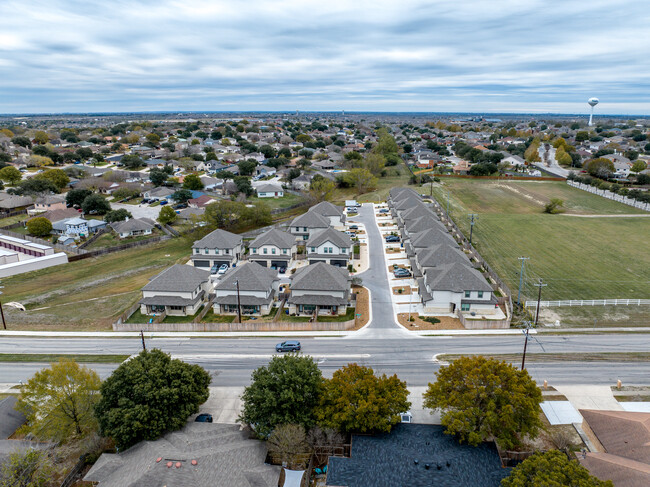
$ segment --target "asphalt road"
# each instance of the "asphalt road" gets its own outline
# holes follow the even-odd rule
[[[424,386],[434,379],[434,373],[441,365],[433,359],[435,355],[445,353],[520,353],[523,347],[523,336],[473,336],[469,337],[432,337],[404,338],[398,341],[389,339],[337,338],[301,338],[303,352],[315,358],[326,376],[330,376],[335,370],[351,361],[370,366],[379,373],[396,374],[411,386]],[[271,338],[237,339],[172,338],[146,340],[147,347],[161,349],[190,363],[197,363],[214,373],[213,386],[244,386],[249,384],[251,371],[267,363],[274,353],[274,345],[280,340]],[[614,384],[618,378],[626,384],[650,385],[650,363],[610,363],[598,362],[586,363],[572,362],[535,364],[528,362],[527,367],[534,379],[541,383],[546,379],[551,384]],[[63,353],[134,354],[141,350],[141,342],[137,339],[69,339],[15,338],[3,337],[0,343],[0,353]],[[528,353],[564,353],[650,351],[648,335],[621,334],[622,335],[587,335],[539,336],[529,341]],[[26,380],[47,364],[15,363],[0,363],[0,383],[15,383]],[[90,365],[105,378],[118,365],[99,364]]]

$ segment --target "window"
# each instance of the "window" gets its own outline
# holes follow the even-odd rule
[[[343,248],[342,247],[341,252],[345,254],[346,252],[347,254],[347,248]]]
[[[220,249],[216,248],[215,247],[214,252],[216,255],[219,255],[219,250]]]
[[[230,249],[225,249],[225,254],[230,254]]]
[[[195,250],[195,254],[199,254],[200,253],[200,249],[196,248],[193,250]]]
[[[289,249],[284,248],[283,250],[282,248],[283,254],[287,254],[288,250]]]
[[[471,291],[465,291],[464,295],[466,299],[467,298],[470,298],[471,294]]]
[[[173,310],[177,311],[184,310],[184,307],[182,306],[169,306],[170,309]]]
[[[311,247],[311,252],[314,253],[316,252],[316,247]]]
[[[210,249],[206,248],[205,247],[204,252],[206,255],[209,254],[209,250]]]
[[[271,251],[272,254],[276,254],[276,249],[274,248],[272,248]]]
[[[483,291],[478,291],[478,298],[483,298]]]
[[[300,231],[300,227],[295,227],[295,231],[298,232]]]
[[[268,253],[268,249],[266,248],[267,247],[263,248],[263,254],[267,254]]]
[[[461,311],[469,311],[470,309],[470,304],[465,303],[461,305]]]
[[[333,248],[331,247],[329,247],[329,253],[332,254],[333,252]]]
[[[253,254],[257,253],[257,248],[252,248],[251,250]]]
[[[303,227],[303,231],[306,232],[307,232],[307,227]]]

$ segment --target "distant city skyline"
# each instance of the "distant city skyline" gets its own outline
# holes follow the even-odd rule
[[[458,1],[346,2],[272,1],[146,0],[106,2],[67,0],[21,2],[10,0],[0,3],[0,113],[237,111],[429,112],[590,114],[589,97],[600,98],[594,117],[611,114],[650,115],[650,38],[647,34],[650,11],[643,2],[569,1],[554,5],[540,0]]]

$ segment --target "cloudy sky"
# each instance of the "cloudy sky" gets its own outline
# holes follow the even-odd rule
[[[1,0],[0,5],[0,113],[84,112],[103,111],[258,110],[439,111],[587,113],[586,99],[593,96],[600,98],[599,113],[650,115],[650,9],[646,1],[608,0],[464,0],[442,1],[324,0],[110,0]]]

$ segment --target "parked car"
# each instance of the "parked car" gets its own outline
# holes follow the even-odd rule
[[[210,271],[212,275],[217,274],[218,271],[220,266],[216,264],[212,266]]]
[[[389,210],[384,208],[383,208],[379,210],[379,213],[384,214],[389,213]]]
[[[160,203],[161,206],[168,204],[168,201],[166,200],[161,200]]]
[[[147,198],[143,198],[141,202],[141,204],[148,204],[152,202]]]
[[[280,274],[284,274],[286,271],[286,267],[280,267],[278,270],[278,271]]]
[[[387,235],[385,238],[386,243],[389,243],[400,242],[400,237],[395,235]]]
[[[283,342],[276,345],[276,352],[293,352],[301,350],[301,346],[299,341],[295,340],[288,340]]]
[[[217,274],[217,275],[221,275],[225,274],[228,270],[228,267],[230,267],[226,264],[222,264],[219,268]]]
[[[204,422],[211,423],[213,422],[213,418],[211,414],[207,413],[201,413],[195,418],[195,422]]]
[[[397,268],[393,270],[394,275],[396,278],[409,277],[411,276],[411,272],[406,269],[402,268]]]
[[[185,203],[179,203],[174,206],[174,209],[182,209],[187,208],[188,205]]]
[[[350,225],[349,228],[351,230],[357,230],[359,229],[358,225]]]
[[[357,234],[355,232],[349,231],[345,231],[346,234],[352,237],[353,237]]]

